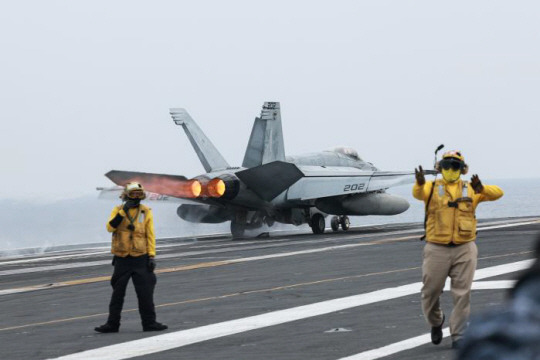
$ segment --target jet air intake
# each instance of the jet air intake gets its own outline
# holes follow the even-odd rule
[[[236,176],[230,174],[226,174],[215,178],[209,181],[206,185],[206,192],[210,197],[217,198],[221,198],[229,200],[234,199],[238,195],[240,188],[240,182]]]

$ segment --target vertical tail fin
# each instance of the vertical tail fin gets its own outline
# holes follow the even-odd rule
[[[280,102],[265,102],[262,109],[260,118],[256,118],[253,127],[242,165],[244,167],[249,168],[275,161],[285,161],[285,156],[283,136],[281,121],[280,106]]]
[[[230,167],[227,162],[187,112],[185,109],[179,108],[171,108],[170,113],[176,125],[181,125],[189,139],[201,162],[206,171],[211,172],[215,170],[224,169]]]

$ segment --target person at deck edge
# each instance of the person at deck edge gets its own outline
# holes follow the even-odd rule
[[[468,168],[460,151],[449,151],[444,154],[441,161],[436,164],[436,170],[442,173],[443,179],[426,183],[422,167],[415,169],[416,181],[412,191],[415,198],[424,201],[426,209],[425,236],[426,243],[423,252],[422,278],[423,284],[421,293],[423,314],[431,327],[431,339],[433,344],[438,345],[443,339],[442,329],[445,319],[439,300],[447,277],[451,277],[451,289],[454,307],[450,317],[450,330],[453,348],[457,348],[467,325],[470,312],[471,287],[477,263],[476,230],[476,222],[475,210],[480,202],[496,200],[503,196],[503,192],[498,186],[482,184],[477,174],[473,175],[470,182],[461,180],[461,175],[467,174]]]
[[[167,329],[166,325],[156,322],[155,306],[153,300],[153,294],[156,282],[154,271],[156,264],[154,259],[155,255],[155,237],[152,212],[150,208],[139,203],[146,197],[143,187],[138,183],[127,183],[121,197],[125,204],[114,207],[107,225],[107,230],[112,233],[112,244],[111,251],[114,255],[113,259],[114,271],[111,281],[113,291],[109,307],[109,317],[105,324],[95,328],[95,331],[103,333],[118,332],[120,325],[121,314],[127,285],[131,277],[136,291],[143,331],[158,331]]]

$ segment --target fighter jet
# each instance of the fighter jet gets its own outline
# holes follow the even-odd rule
[[[206,172],[189,179],[184,176],[112,170],[105,175],[120,187],[131,181],[140,182],[154,197],[177,200],[182,202],[177,211],[178,216],[186,221],[197,223],[221,223],[229,221],[233,238],[243,237],[245,230],[258,228],[265,224],[270,227],[276,222],[297,225],[308,223],[315,235],[324,233],[326,226],[326,216],[331,215],[330,225],[333,231],[348,230],[350,226],[349,215],[397,215],[409,209],[409,203],[403,198],[386,193],[387,189],[393,186],[414,182],[414,173],[380,171],[372,164],[361,159],[354,149],[343,147],[305,155],[289,156],[285,154],[279,102],[265,102],[260,115],[255,120],[241,167],[231,167],[184,108],[170,108],[170,113],[175,124],[183,128]]]

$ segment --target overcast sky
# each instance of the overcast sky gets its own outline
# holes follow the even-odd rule
[[[384,170],[412,170],[418,163],[431,167],[434,148],[441,143],[463,151],[472,171],[484,178],[540,177],[538,141],[540,126],[540,4],[536,1],[265,1],[5,1],[0,4],[0,152],[0,197],[71,197],[95,192],[95,186],[112,185],[102,174],[112,169],[194,175],[204,172],[182,129],[174,125],[167,111],[171,107],[185,107],[232,166],[241,164],[253,121],[264,101],[281,101],[286,154],[292,155],[344,145],[356,148],[362,157]]]

